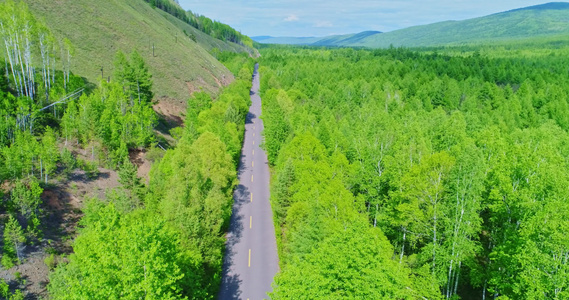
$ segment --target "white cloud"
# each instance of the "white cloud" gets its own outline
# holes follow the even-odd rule
[[[292,22],[299,21],[299,20],[298,16],[297,16],[293,14],[290,15],[283,20],[287,22]]]
[[[367,30],[377,30],[386,32],[411,26],[420,25],[449,20],[460,20],[477,17],[512,9],[544,3],[545,0],[391,0],[353,0],[349,1],[331,0],[178,0],[183,7],[230,25],[248,35],[297,36],[324,36],[334,33],[355,33]]]
[[[333,24],[331,22],[327,21],[320,21],[315,23],[314,27],[321,28],[329,27],[333,27]]]

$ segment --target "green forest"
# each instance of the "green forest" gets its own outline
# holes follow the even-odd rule
[[[262,49],[261,70],[265,147],[274,171],[271,192],[282,272],[275,279],[271,299],[486,299],[564,299],[569,297],[569,240],[565,233],[569,228],[569,164],[567,159],[569,152],[569,82],[568,44],[555,47],[533,43],[513,46],[447,48],[420,52],[403,49],[370,50],[276,47]]]
[[[20,273],[34,249],[45,255],[44,295],[49,299],[215,299],[219,294],[227,251],[226,238],[232,217],[247,120],[251,120],[252,75],[258,62],[261,82],[262,124],[249,122],[252,128],[264,126],[262,147],[267,155],[271,177],[270,195],[280,270],[274,279],[270,299],[569,299],[569,126],[569,39],[552,37],[450,47],[365,49],[277,46],[260,45],[260,58],[217,50],[199,50],[222,62],[236,79],[213,94],[197,88],[185,102],[182,126],[167,128],[165,119],[152,107],[158,103],[148,55],[135,49],[114,53],[112,76],[94,83],[72,72],[75,47],[68,39],[60,39],[20,1],[0,1],[0,181],[0,299],[18,300],[33,297],[26,290],[28,278]],[[104,192],[104,196],[83,196],[73,232],[53,228],[53,206],[47,199],[57,189],[73,190],[79,173],[83,181],[100,179],[102,169],[114,172],[118,186]],[[219,39],[251,45],[251,40],[228,26],[182,9],[171,0],[144,0],[148,3]],[[141,177],[134,156],[143,152],[151,163],[147,179]]]
[[[94,87],[69,71],[73,46],[67,41],[57,41],[46,27],[32,15],[24,2],[7,1],[0,4],[1,38],[8,46],[0,73],[0,216],[3,225],[1,265],[5,270],[25,262],[25,248],[52,243],[44,238],[46,206],[41,197],[44,190],[66,181],[74,170],[81,169],[90,177],[97,178],[99,166],[118,170],[120,187],[111,191],[102,199],[86,199],[77,235],[72,243],[73,253],[53,253],[44,261],[52,270],[47,287],[50,299],[213,299],[218,291],[224,247],[224,234],[231,214],[232,194],[236,181],[236,170],[249,103],[250,78],[253,71],[253,61],[245,55],[227,56],[227,64],[236,68],[236,80],[213,99],[206,92],[197,92],[188,101],[185,125],[182,130],[172,130],[176,144],[166,151],[159,148],[156,130],[159,120],[153,109],[153,81],[144,59],[135,49],[130,53],[117,52],[114,61],[114,72],[111,81],[101,81]],[[148,184],[138,177],[136,167],[129,159],[129,152],[145,148],[155,157]],[[23,299],[24,293],[2,279],[0,283],[0,298]],[[80,157],[75,151],[87,154]]]

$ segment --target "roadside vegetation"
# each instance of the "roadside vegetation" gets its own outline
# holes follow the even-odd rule
[[[153,92],[153,77],[143,57],[135,50],[125,53],[118,51],[113,59],[114,71],[110,79],[101,81],[94,87],[88,87],[83,79],[72,74],[68,67],[72,62],[72,43],[59,43],[46,26],[32,15],[25,2],[6,1],[0,4],[1,41],[9,46],[1,62],[0,83],[0,218],[2,226],[2,269],[8,271],[30,259],[28,249],[38,247],[45,249],[45,263],[51,272],[47,289],[52,299],[148,298],[157,299],[213,299],[219,288],[224,242],[223,236],[231,214],[232,194],[236,181],[236,171],[243,134],[245,117],[250,102],[249,95],[253,65],[247,54],[226,58],[228,65],[241,66],[236,72],[236,80],[214,99],[206,92],[197,92],[188,100],[185,126],[176,129],[176,147],[168,150],[159,149],[155,132],[157,117],[152,108]],[[96,177],[99,167],[117,170],[119,187],[108,191],[104,198],[93,197],[85,199],[77,236],[71,236],[72,253],[61,253],[51,249],[51,240],[44,239],[46,213],[43,192],[68,179],[77,167],[84,169],[87,175]],[[27,285],[19,272],[14,272],[15,281],[0,281],[0,297],[22,300],[28,292],[18,289]],[[148,182],[137,176],[137,168],[131,161],[132,152],[144,150],[151,154],[154,162]],[[68,148],[80,151],[82,158]],[[60,52],[71,54],[60,57]]]
[[[569,299],[569,201],[569,61],[569,41],[548,37],[532,41],[413,50],[394,48],[379,50],[312,48],[263,46],[260,62],[265,147],[272,170],[271,197],[281,269],[274,281],[271,299],[486,299]],[[58,299],[211,299],[217,297],[235,186],[248,109],[254,61],[248,53],[234,54],[223,50],[243,48],[211,39],[188,24],[225,41],[249,44],[224,25],[178,9],[171,1],[153,0],[149,3],[163,10],[158,13],[141,0],[132,4],[137,17],[161,16],[160,24],[177,24],[173,39],[167,26],[147,26],[173,44],[171,51],[189,55],[203,76],[215,82],[227,72],[227,81],[214,83],[222,92],[196,88],[186,102],[183,126],[171,129],[172,143],[161,145],[156,129],[160,119],[152,106],[157,94],[155,85],[174,64],[176,72],[189,72],[165,53],[166,64],[154,74],[151,66],[161,64],[147,38],[89,58],[91,43],[66,39],[33,13],[25,2],[8,0],[0,2],[0,41],[4,46],[0,58],[0,297],[13,300],[35,297],[25,290],[30,279],[15,270],[30,261],[32,248],[42,254],[41,263],[50,272],[42,296]],[[48,200],[56,197],[53,191],[80,171],[84,178],[98,178],[101,167],[115,171],[115,188],[83,198],[71,226],[76,230],[63,237],[62,228],[51,228]],[[80,69],[99,72],[102,60],[109,69],[94,83],[71,72],[77,59],[82,61]],[[140,178],[133,156],[143,151],[153,163],[147,178]],[[48,16],[47,1],[39,0],[29,5]],[[109,13],[122,4],[76,2],[100,6]],[[47,235],[69,242],[62,252]],[[182,28],[192,32],[177,40]],[[56,26],[79,26],[70,21]],[[123,36],[139,31],[129,28]],[[78,9],[70,4],[60,9]],[[74,181],[68,189],[78,189]]]
[[[271,192],[282,271],[275,279],[272,299],[294,299],[301,295],[308,299],[358,298],[363,299],[437,299],[442,298],[559,299],[568,297],[569,241],[564,234],[569,226],[568,204],[569,166],[566,159],[569,148],[568,62],[569,43],[554,44],[537,42],[524,45],[512,43],[506,51],[503,47],[442,48],[437,52],[417,52],[403,49],[371,50],[268,47],[262,50],[261,69],[265,147],[274,172]]]

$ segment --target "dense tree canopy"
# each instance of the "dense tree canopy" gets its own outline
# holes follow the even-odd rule
[[[449,54],[403,50],[306,49],[281,47],[269,47],[262,50],[261,69],[265,147],[275,173],[271,196],[276,219],[282,271],[275,280],[274,298],[415,298],[460,297],[468,295],[522,299],[564,298],[567,288],[566,272],[569,244],[562,234],[569,225],[566,210],[568,165],[565,158],[569,152],[567,141],[568,62],[563,58],[568,49],[536,50],[534,45],[518,45],[520,55],[514,56],[497,48],[485,48],[485,55],[460,48],[441,49]]]
[[[242,72],[250,74],[246,80],[239,79],[223,91],[213,103],[209,95],[197,92],[188,102],[186,126],[176,148],[166,151],[163,157],[152,166],[149,186],[144,185],[137,176],[135,168],[124,153],[129,147],[146,145],[150,141],[143,139],[151,132],[152,115],[140,113],[151,109],[147,99],[141,95],[141,103],[129,90],[134,81],[129,76],[136,54],[132,54],[131,63],[121,53],[116,58],[119,66],[116,77],[123,79],[121,83],[103,83],[102,88],[91,96],[80,99],[80,109],[74,108],[71,119],[86,126],[86,136],[79,135],[80,141],[100,140],[114,151],[111,157],[119,166],[119,181],[122,187],[109,195],[106,203],[94,199],[85,210],[81,232],[74,244],[74,253],[69,259],[69,263],[59,266],[50,277],[49,291],[52,296],[59,299],[107,298],[116,299],[213,299],[219,287],[224,245],[223,234],[230,219],[233,187],[236,183],[237,160],[243,136],[245,117],[250,102],[249,93],[252,67],[249,61]],[[74,126],[69,126],[70,135],[77,134]]]
[[[54,41],[48,29],[35,19],[23,2],[6,1],[0,4],[0,38],[6,46],[6,61],[1,60],[0,85],[0,207],[2,214],[2,266],[7,269],[26,260],[25,244],[50,244],[42,238],[43,205],[41,196],[45,188],[60,184],[78,167],[83,168],[88,179],[102,167],[118,169],[120,187],[107,191],[105,199],[91,199],[86,206],[73,247],[73,254],[66,258],[51,259],[50,269],[54,268],[47,289],[53,299],[213,299],[219,287],[225,233],[231,212],[232,194],[236,181],[236,169],[243,137],[245,117],[250,104],[249,95],[253,67],[251,58],[241,56],[225,57],[227,63],[239,67],[234,70],[237,80],[214,98],[206,93],[196,93],[188,102],[187,118],[177,147],[157,155],[149,184],[137,176],[137,167],[128,158],[133,151],[158,151],[154,129],[158,119],[153,109],[152,77],[142,56],[135,49],[128,55],[118,51],[115,60],[115,73],[110,81],[102,81],[94,88],[86,88],[83,80],[70,73],[74,47],[67,40]],[[0,287],[2,297],[23,297],[20,291],[10,294],[10,287],[2,280]],[[153,1],[158,6],[165,1]],[[76,152],[83,152],[80,160]]]

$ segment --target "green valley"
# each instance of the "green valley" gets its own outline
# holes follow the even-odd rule
[[[518,8],[512,0],[501,3],[452,1],[268,1],[112,0],[107,1],[65,0],[0,0],[0,299],[421,299],[569,299],[569,90],[569,3],[523,2],[533,6]],[[440,20],[446,13],[464,21],[444,21],[422,26],[420,20]],[[373,31],[375,21],[399,30],[385,32]],[[491,11],[503,12],[476,18]]]

